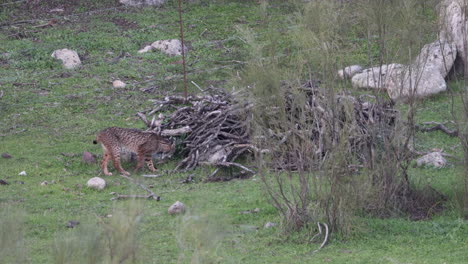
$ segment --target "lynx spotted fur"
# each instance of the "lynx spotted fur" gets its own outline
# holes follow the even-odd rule
[[[130,175],[130,173],[124,170],[121,165],[120,158],[120,154],[122,150],[125,150],[133,152],[137,154],[137,165],[135,169],[135,172],[143,166],[145,161],[151,171],[156,171],[152,161],[152,153],[172,153],[175,149],[175,144],[168,139],[163,137],[152,131],[144,131],[137,129],[111,127],[103,130],[98,133],[94,144],[101,143],[103,150],[103,159],[101,163],[101,167],[105,175],[113,175],[108,170],[108,166],[107,166],[109,159],[112,159],[114,166],[121,174]]]

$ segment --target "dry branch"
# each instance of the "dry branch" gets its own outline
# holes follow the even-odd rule
[[[114,196],[111,200],[123,199],[130,198],[138,198],[153,199],[157,201],[160,201],[160,196],[159,196],[152,192],[149,188],[142,184],[135,181],[135,180],[128,176],[121,174],[120,176],[128,180],[132,183],[138,186],[148,192],[148,195],[121,195],[117,194],[115,198]]]
[[[419,131],[424,132],[441,131],[446,134],[452,137],[457,137],[458,135],[458,130],[452,130],[446,127],[445,124],[446,123],[432,122],[425,122],[422,126],[416,125],[416,129]],[[423,126],[427,126],[425,125],[434,125],[431,127],[423,127]]]

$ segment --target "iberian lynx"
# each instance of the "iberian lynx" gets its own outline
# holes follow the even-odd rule
[[[173,143],[168,139],[161,136],[153,131],[144,131],[137,129],[111,127],[103,130],[98,133],[94,144],[101,143],[104,152],[101,167],[105,175],[113,175],[108,170],[107,166],[109,159],[112,159],[114,166],[121,174],[130,175],[130,173],[124,170],[121,165],[120,158],[120,154],[122,150],[127,150],[137,154],[137,165],[135,169],[135,172],[143,166],[145,161],[151,171],[156,171],[152,161],[152,153],[170,153],[175,151],[175,143]]]

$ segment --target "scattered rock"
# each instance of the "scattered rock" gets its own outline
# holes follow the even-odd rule
[[[438,40],[433,43],[427,44],[423,47],[420,53],[415,59],[412,64],[406,67],[402,74],[394,76],[391,82],[388,83],[387,90],[390,97],[395,100],[400,99],[405,99],[413,95],[418,98],[424,98],[447,90],[445,79],[453,65],[457,54],[456,46],[447,42],[442,42]]]
[[[362,88],[370,88],[387,90],[388,94],[393,100],[406,99],[411,96],[418,98],[422,98],[442,92],[447,89],[445,78],[452,67],[456,57],[456,50],[455,45],[447,42],[442,42],[438,40],[423,47],[420,53],[410,65],[394,64],[384,65],[367,69],[353,76],[351,80],[353,87]]]
[[[182,55],[182,45],[180,40],[176,39],[172,39],[170,40],[160,40],[155,42],[150,45],[157,49],[158,49],[167,54],[172,56],[181,55]],[[185,45],[184,50],[185,54],[187,52],[187,48]]]
[[[60,13],[64,12],[64,9],[62,8],[55,8],[48,11],[51,13]]]
[[[462,62],[466,72],[468,68],[467,51],[467,47],[465,47],[466,35],[466,28],[468,28],[468,21],[466,17],[465,11],[467,7],[465,1],[453,0],[443,0],[439,5],[439,22],[441,29],[439,35],[442,41],[453,42],[456,46],[457,51],[459,55],[458,57]]]
[[[87,151],[84,151],[83,154],[82,158],[83,162],[88,164],[92,164],[96,163],[96,159],[95,155]]]
[[[268,222],[264,225],[264,228],[271,228],[277,225],[276,223]]]
[[[42,186],[45,186],[49,184],[47,181],[43,181],[43,183],[42,181],[40,185]]]
[[[79,224],[81,223],[78,221],[70,220],[72,221],[69,221],[66,225],[67,228],[73,228]]]
[[[9,183],[2,179],[0,179],[0,185],[9,185]]]
[[[346,67],[343,69],[338,71],[338,76],[343,80],[352,78],[355,74],[362,72],[364,68],[362,66],[358,65],[354,65]]]
[[[112,83],[114,88],[123,88],[127,85],[122,81],[118,80],[114,80],[116,81],[112,81],[114,82]]]
[[[106,184],[105,180],[99,177],[93,177],[95,178],[91,178],[87,183],[87,186],[90,188],[98,190],[101,190],[105,188]]]
[[[120,3],[129,6],[145,6],[143,5],[150,6],[160,6],[164,4],[168,0],[119,0]]]
[[[391,78],[391,77],[401,73],[405,66],[401,64],[387,64],[389,65],[384,65],[367,69],[364,70],[360,73],[355,74],[351,79],[353,87],[358,88],[386,89]]]
[[[55,50],[52,54],[51,56],[62,61],[63,62],[63,66],[68,69],[72,69],[77,67],[81,65],[81,61],[76,51],[71,50],[67,49],[61,49],[59,50]]]
[[[15,181],[16,184],[26,184],[22,181]]]
[[[153,43],[149,46],[146,46],[142,49],[137,52],[139,53],[143,53],[156,49],[160,50],[165,53],[172,56],[181,55],[182,55],[182,45],[179,39],[172,39],[170,40],[160,40]],[[186,53],[188,50],[186,46],[184,52]]]
[[[178,201],[175,202],[175,203],[168,208],[168,213],[171,215],[184,213],[186,208],[184,204],[182,202]]]
[[[17,175],[21,176],[25,176],[28,174],[24,171],[22,171]]]
[[[107,218],[112,218],[114,216],[111,214],[106,215]]]
[[[9,153],[5,152],[6,153],[2,153],[1,156],[2,158],[9,159],[13,157],[9,154]]]
[[[447,160],[442,156],[441,152],[434,152],[427,154],[417,159],[416,162],[418,167],[423,166],[433,166],[436,168],[441,168],[446,166],[447,164]]]

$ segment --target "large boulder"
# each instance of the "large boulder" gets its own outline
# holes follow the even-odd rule
[[[422,98],[442,92],[447,89],[445,78],[452,67],[456,57],[457,51],[454,44],[438,40],[424,46],[419,54],[410,65],[394,64],[384,65],[367,69],[360,73],[353,76],[352,81],[353,87],[383,89],[387,91],[390,97],[394,100],[413,98]]]
[[[72,69],[77,67],[81,65],[81,61],[76,51],[67,49],[61,49],[59,50],[55,50],[52,54],[51,56],[62,61],[64,67],[68,69]]]
[[[129,6],[160,6],[167,2],[167,0],[119,0],[120,3]]]
[[[361,72],[354,75],[351,80],[353,87],[358,88],[381,89],[387,89],[388,84],[392,78],[401,74],[405,66],[401,64],[395,64],[382,65],[377,67],[366,69]]]
[[[441,40],[449,42],[453,42],[456,46],[460,59],[464,67],[465,72],[468,72],[467,47],[465,47],[466,33],[466,29],[468,29],[468,22],[466,16],[465,11],[468,7],[466,1],[462,0],[445,0],[440,3],[439,8],[439,21],[441,30],[439,34]]]

